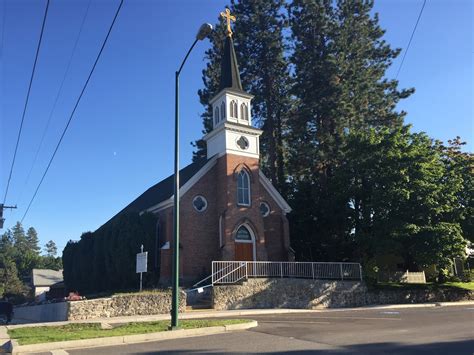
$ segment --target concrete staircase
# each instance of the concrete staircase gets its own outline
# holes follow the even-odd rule
[[[193,290],[187,293],[187,302],[186,311],[208,310],[213,309],[212,293],[212,289],[213,288],[209,287],[204,289],[202,293],[198,293],[197,290]]]

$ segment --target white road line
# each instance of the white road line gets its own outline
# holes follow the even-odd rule
[[[374,317],[319,317],[315,319],[344,319],[363,320],[389,320],[394,321],[392,320],[399,321],[402,319],[400,318],[391,317],[393,318]]]
[[[400,312],[392,311],[387,311],[383,312],[379,312],[382,314],[393,314],[397,315],[401,313]]]
[[[69,355],[69,353],[67,351],[60,349],[56,350],[52,350],[50,351],[51,355]]]
[[[278,321],[262,321],[260,320],[257,322],[262,323],[288,323],[307,324],[328,324],[331,322],[321,321],[284,321],[286,320]]]

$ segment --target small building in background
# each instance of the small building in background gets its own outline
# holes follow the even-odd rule
[[[50,291],[51,287],[59,283],[63,283],[63,270],[58,271],[50,269],[32,269],[32,283],[35,299],[37,301],[42,301],[46,300],[46,293]]]

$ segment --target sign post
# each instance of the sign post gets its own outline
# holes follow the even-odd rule
[[[141,252],[136,254],[136,273],[140,273],[140,293],[142,290],[142,274],[147,271],[147,256],[148,252],[144,252],[143,249],[143,245],[141,245]]]

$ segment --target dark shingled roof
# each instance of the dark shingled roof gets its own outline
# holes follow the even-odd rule
[[[236,91],[244,92],[242,87],[236,54],[234,48],[233,41],[231,37],[226,37],[224,47],[224,51],[221,64],[221,76],[219,90],[220,91],[226,88],[232,89]]]
[[[160,203],[171,197],[174,192],[174,174],[173,174],[151,187],[143,193],[108,221],[104,226],[121,214],[132,212],[140,212]],[[180,170],[180,188],[194,176],[208,161],[208,159],[201,159],[191,164]]]

